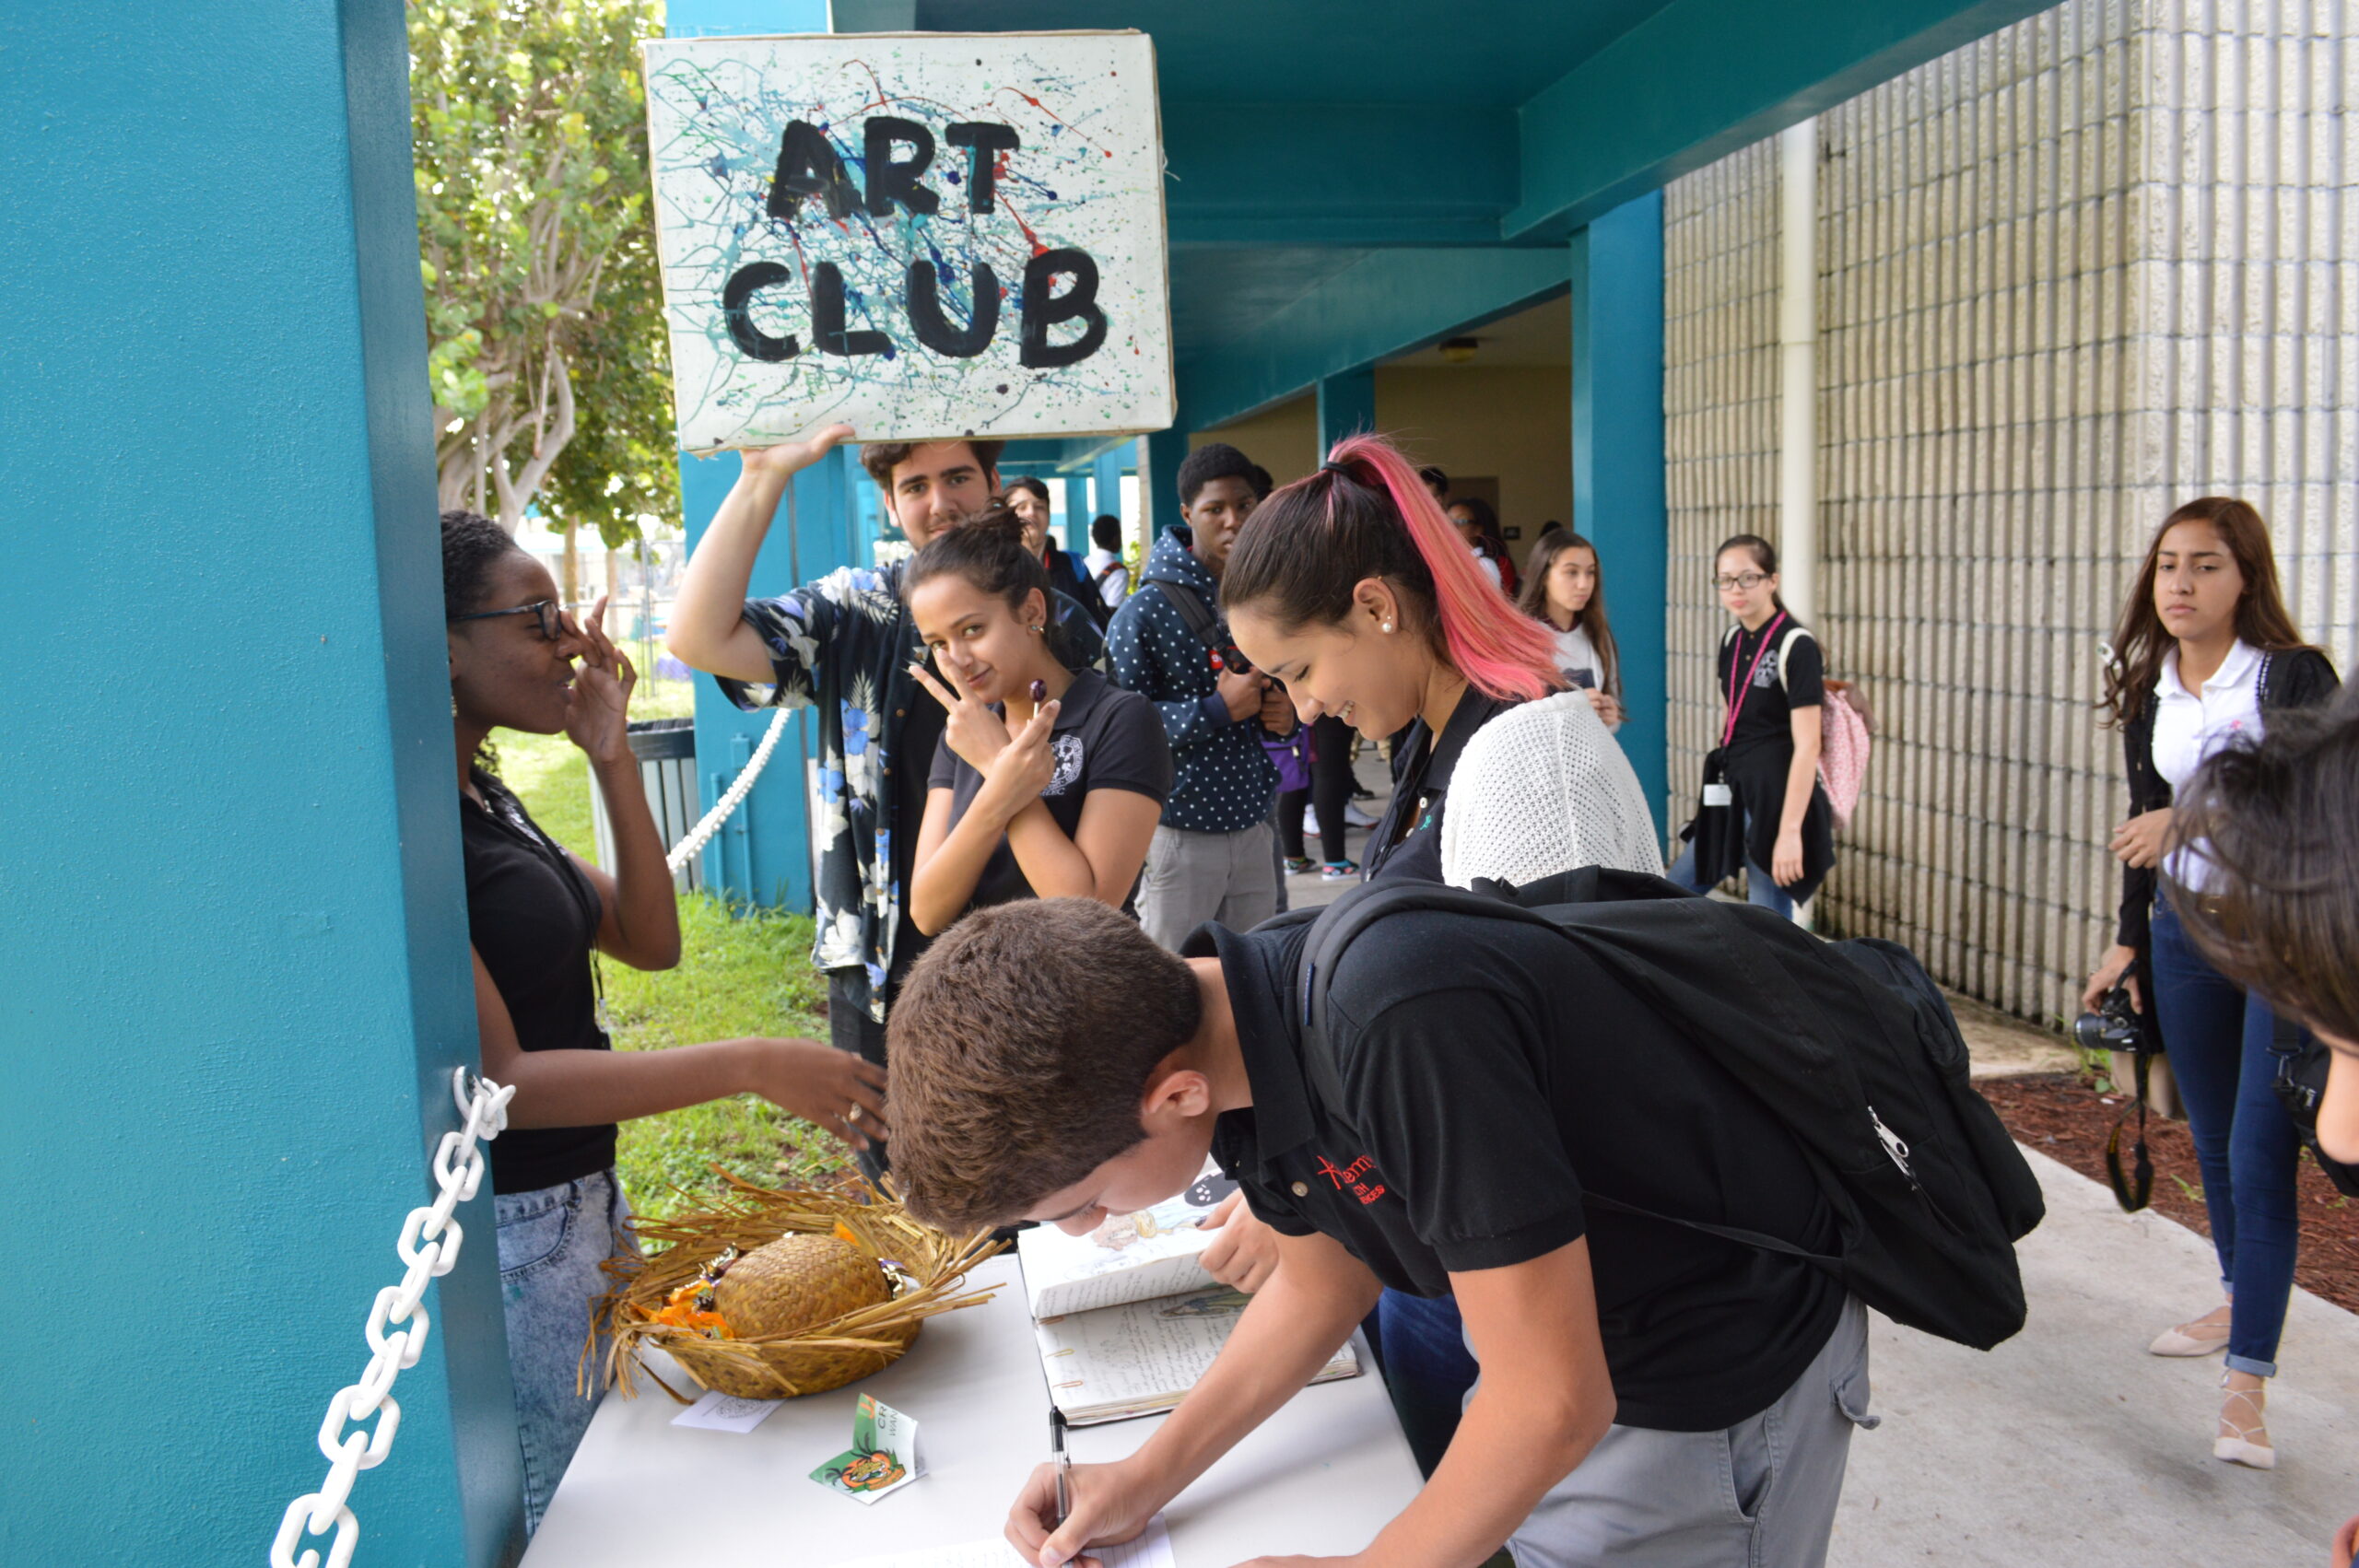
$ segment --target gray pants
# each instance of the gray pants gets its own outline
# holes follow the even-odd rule
[[[1271,918],[1277,909],[1277,866],[1273,848],[1273,831],[1267,821],[1231,833],[1201,832],[1157,825],[1151,841],[1137,896],[1137,912],[1144,930],[1157,944],[1174,952],[1201,924],[1213,919],[1234,930],[1245,930]]]
[[[1866,1308],[1855,1298],[1847,1303],[1835,1332],[1798,1380],[1769,1408],[1725,1431],[1683,1433],[1614,1425],[1579,1467],[1545,1494],[1508,1544],[1520,1568],[1817,1568],[1825,1560],[1854,1426],[1871,1427]]]

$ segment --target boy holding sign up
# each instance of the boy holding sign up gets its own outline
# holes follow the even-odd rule
[[[741,708],[812,705],[818,716],[822,797],[814,965],[827,973],[831,1042],[881,1066],[885,1059],[884,1014],[894,991],[926,943],[906,909],[912,858],[926,802],[928,768],[947,720],[945,709],[909,673],[925,651],[899,591],[901,562],[878,569],[847,567],[774,599],[746,597],[755,562],[792,476],[852,434],[838,424],[809,439],[744,451],[744,470],[687,563],[666,644],[685,663],[718,676],[722,692]],[[996,492],[999,441],[869,443],[861,454],[890,515],[915,546],[990,505]],[[874,1147],[859,1157],[873,1176],[883,1169],[883,1151]]]

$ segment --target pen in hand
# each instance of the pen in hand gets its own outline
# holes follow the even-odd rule
[[[1066,1423],[1062,1410],[1052,1405],[1050,1414],[1050,1430],[1052,1462],[1055,1468],[1055,1515],[1051,1528],[1061,1528],[1068,1519],[1071,1507],[1070,1460],[1066,1445]]]

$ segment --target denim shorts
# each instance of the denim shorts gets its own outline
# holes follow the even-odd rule
[[[629,1210],[612,1168],[570,1182],[494,1198],[502,1298],[517,1408],[527,1533],[536,1527],[595,1410],[604,1340],[584,1364],[594,1305],[615,1284],[599,1266],[612,1257],[639,1252],[628,1226]]]

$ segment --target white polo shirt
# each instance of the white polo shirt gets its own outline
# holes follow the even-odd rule
[[[2201,691],[2189,693],[2179,680],[2177,648],[2165,652],[2155,685],[2152,759],[2159,775],[2172,786],[2175,799],[2207,758],[2227,745],[2257,743],[2262,735],[2259,682],[2262,656],[2239,639]],[[2200,893],[2211,891],[2211,870],[2200,854],[2184,851],[2170,858],[2164,870],[2177,882]]]

